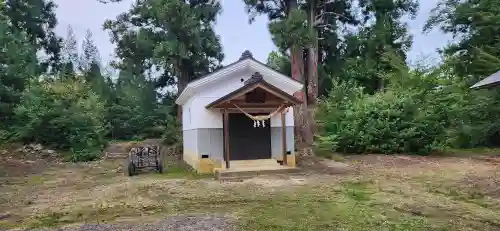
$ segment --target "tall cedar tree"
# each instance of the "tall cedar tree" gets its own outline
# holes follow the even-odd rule
[[[55,28],[57,24],[57,19],[55,13],[56,4],[50,0],[5,0],[4,5],[0,14],[6,16],[12,24],[12,28],[25,32],[32,46],[38,51],[40,51],[47,55],[47,57],[40,61],[37,72],[42,73],[50,70],[55,71],[59,70],[60,66],[60,55],[62,39],[55,34]]]
[[[221,9],[220,4],[211,4],[211,0],[192,0],[188,1],[172,0],[138,0],[133,6],[131,10],[118,16],[116,20],[105,22],[105,28],[111,32],[113,42],[117,44],[116,52],[122,64],[127,63],[131,66],[133,74],[138,76],[153,68],[160,74],[156,86],[163,87],[176,83],[178,92],[182,91],[188,82],[219,68],[223,57],[222,50],[219,39],[213,29],[213,25]]]
[[[30,78],[34,76],[37,62],[36,55],[36,51],[32,46],[25,32],[20,31],[13,27],[9,18],[4,15],[0,15],[0,130],[7,129],[12,125],[14,112],[14,109],[20,101],[22,93],[30,79]],[[0,11],[3,11],[2,6],[0,4]]]
[[[266,0],[262,1],[256,0],[244,0],[247,10],[250,15],[250,23],[257,14],[266,14],[270,22],[269,27],[274,43],[284,52],[290,49],[291,63],[291,77],[301,82],[306,82],[304,77],[304,49],[310,41],[311,35],[305,24],[307,17],[306,13],[300,9],[297,0],[278,1],[272,0]],[[297,146],[302,152],[312,145],[313,140],[313,136],[310,124],[309,113],[307,107],[307,99],[305,94],[306,90],[305,86],[303,90],[299,91],[294,95],[299,99],[304,100],[304,104],[298,105],[294,107],[295,128],[295,134],[297,141]]]

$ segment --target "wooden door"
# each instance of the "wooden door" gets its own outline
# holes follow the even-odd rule
[[[249,118],[245,115],[241,113],[230,113],[228,120],[229,140],[230,160],[240,160],[263,159],[267,159],[271,158],[271,137],[270,120],[266,121],[265,127],[254,127],[254,121]]]

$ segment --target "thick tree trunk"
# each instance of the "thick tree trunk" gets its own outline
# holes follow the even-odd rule
[[[314,116],[316,103],[317,103],[318,91],[318,41],[315,37],[311,42],[308,47],[307,58],[307,98],[308,102],[307,113],[307,118],[309,122],[310,136],[312,138],[308,141],[312,146],[313,142],[313,136],[316,131],[316,125]],[[308,22],[309,34],[317,36],[318,34],[317,30],[314,24],[315,23],[316,9],[316,0],[309,0],[309,9],[308,14],[309,18]]]
[[[292,78],[301,82],[304,82],[304,89],[295,93],[295,97],[304,101],[303,104],[294,106],[294,118],[295,130],[296,146],[298,150],[298,160],[300,160],[300,156],[311,155],[311,148],[313,139],[308,119],[309,119],[307,107],[306,91],[305,86],[306,86],[304,76],[304,63],[303,48],[297,45],[292,45],[291,50],[291,60]],[[297,8],[297,0],[290,0],[289,5],[290,12]]]
[[[308,105],[312,106],[316,104],[318,93],[318,40],[315,38],[309,45],[307,55],[308,53],[307,62],[307,82],[308,80],[307,87],[307,93]],[[308,14],[309,18],[308,22],[309,30],[309,34],[317,35],[317,31],[314,25],[315,17],[316,0],[309,0],[309,10]]]

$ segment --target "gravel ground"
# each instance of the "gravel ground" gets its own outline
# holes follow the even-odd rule
[[[162,222],[151,224],[144,224],[140,225],[136,224],[129,224],[125,225],[121,224],[85,224],[77,227],[53,229],[48,229],[36,230],[39,231],[234,231],[234,226],[233,219],[226,217],[202,216],[204,217],[196,216],[198,217],[190,216],[177,216],[175,217],[171,217]]]

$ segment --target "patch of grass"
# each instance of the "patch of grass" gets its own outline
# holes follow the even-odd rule
[[[194,170],[188,166],[183,164],[179,164],[175,165],[170,165],[166,166],[164,171],[163,174],[156,174],[163,177],[170,178],[176,178],[191,179],[193,180],[198,179],[211,178],[215,175],[211,174],[203,173],[199,173]]]
[[[0,230],[7,230],[14,229],[19,227],[19,225],[11,222],[5,221],[0,221]]]
[[[27,219],[23,222],[26,227],[30,228],[59,227],[67,224],[80,223],[96,223],[111,222],[118,218],[129,217],[138,217],[159,214],[166,214],[171,211],[170,207],[162,203],[138,204],[122,202],[123,203],[101,204],[97,206],[93,206],[77,207],[70,211],[66,212],[48,212],[45,214]]]
[[[450,199],[475,204],[484,208],[500,208],[500,205],[486,198],[484,194],[479,190],[475,188],[462,189],[456,188],[451,188],[443,186],[439,187],[429,187],[428,190],[429,192],[444,195]]]
[[[264,203],[249,205],[251,207],[243,216],[243,223],[240,230],[288,230],[354,230],[358,231],[385,230],[403,231],[432,230],[431,227],[424,218],[418,217],[387,217],[381,209],[372,207],[367,203],[360,202],[358,197],[354,198],[348,195],[339,194],[323,195],[316,195],[303,191],[304,192],[283,196],[278,196],[271,198]],[[357,188],[357,185],[352,187]]]
[[[332,154],[330,159],[338,162],[344,162],[346,160],[344,156],[342,154],[336,153],[334,153]]]
[[[26,183],[29,185],[40,185],[44,183],[45,181],[45,179],[43,175],[31,175],[33,176],[28,176],[26,180]]]
[[[27,227],[32,228],[52,227],[56,227],[73,222],[70,219],[69,221],[62,219],[65,215],[64,213],[58,212],[51,212],[46,214],[45,214],[35,217],[24,222]]]
[[[444,153],[439,155],[450,156],[464,157],[473,156],[477,156],[500,155],[500,148],[472,148],[468,149],[449,149]]]
[[[344,156],[340,153],[336,153],[331,151],[332,150],[324,150],[317,148],[315,148],[314,151],[315,155],[326,159],[333,160],[339,162],[343,162],[346,160]]]
[[[372,194],[368,187],[369,187],[369,183],[367,182],[347,182],[343,183],[345,190],[345,194],[352,199],[359,202],[368,201],[370,200],[370,194]]]

